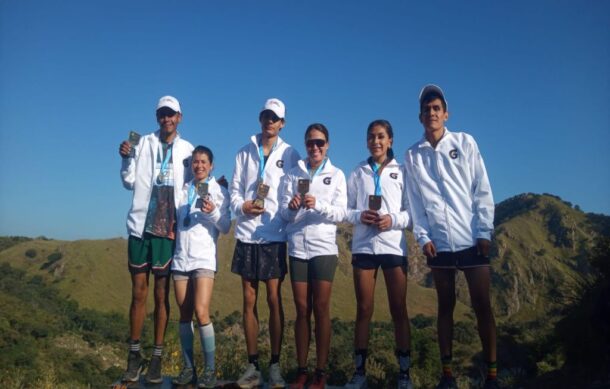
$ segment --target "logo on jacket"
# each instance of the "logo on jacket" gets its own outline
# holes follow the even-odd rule
[[[185,158],[183,161],[183,166],[186,168],[190,167],[189,166],[189,162],[190,158]]]
[[[323,183],[327,185],[330,185],[331,183],[331,177],[327,177],[323,179]]]
[[[389,174],[391,178],[396,179],[398,178],[398,173],[394,172]]]
[[[452,159],[456,159],[458,157],[458,153],[457,149],[454,149],[449,152],[449,155]]]
[[[284,164],[284,161],[283,160],[279,160],[276,162],[276,166],[279,168],[283,168]]]

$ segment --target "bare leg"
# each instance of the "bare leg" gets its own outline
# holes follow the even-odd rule
[[[195,288],[194,299],[195,311],[197,319],[199,326],[205,325],[210,323],[209,309],[212,296],[213,289],[214,283],[214,278],[209,278],[201,277],[196,279],[195,280]]]
[[[284,315],[281,297],[281,287],[282,279],[270,279],[265,281],[267,293],[267,301],[269,308],[269,326],[271,346],[271,353],[276,355],[280,353],[284,326]]]
[[[257,340],[259,329],[259,325],[257,308],[258,280],[249,280],[242,278],[243,302],[243,322],[247,351],[248,355],[252,355],[257,354]]]
[[[167,326],[170,308],[169,299],[169,276],[155,276],[154,292],[155,304],[154,318],[155,340],[155,345],[162,345],[164,342],[164,337]]]
[[[131,275],[132,285],[132,298],[130,308],[130,336],[132,340],[140,340],[144,323],[146,312],[146,300],[148,292],[149,276],[149,272],[144,272]]]
[[[487,362],[496,362],[496,325],[490,301],[490,266],[484,266],[464,270],[469,289],[472,305],[476,315],[479,335],[482,344],[483,354]]]
[[[176,302],[178,306],[180,313],[180,322],[191,322],[194,310],[193,295],[193,285],[192,280],[188,280],[184,280],[174,281],[174,286]]]
[[[332,282],[326,281],[316,281],[313,281],[313,302],[315,321],[316,353],[317,360],[315,365],[319,369],[325,369],[328,359],[330,346],[331,332],[330,307],[330,297],[332,289]]]
[[[369,326],[374,309],[374,293],[376,282],[377,269],[362,269],[354,267],[353,272],[354,283],[357,302],[357,312],[354,345],[355,349],[363,349],[368,347],[369,331]]]
[[[452,355],[453,324],[453,312],[456,304],[455,285],[455,269],[444,269],[432,268],[432,272],[438,299],[438,314],[437,327],[439,343],[439,348],[441,357]]]
[[[293,295],[296,309],[296,316],[294,333],[295,339],[297,357],[298,367],[302,368],[307,366],[307,360],[311,331],[311,320],[310,320],[312,311],[311,298],[311,288],[309,282],[297,282],[293,281],[292,284]]]
[[[394,323],[394,328],[396,345],[399,350],[405,351],[410,350],[410,327],[406,304],[407,283],[406,270],[399,266],[392,268],[383,270],[385,280],[387,289],[388,298],[391,315]]]

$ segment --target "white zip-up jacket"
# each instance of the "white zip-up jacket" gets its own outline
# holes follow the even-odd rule
[[[215,209],[209,214],[196,207],[196,200],[192,203],[190,209],[188,203],[188,192],[192,181],[184,185],[181,196],[180,205],[177,211],[178,215],[178,222],[176,247],[172,263],[172,270],[186,272],[198,269],[217,270],[216,251],[216,245],[219,233],[228,233],[231,224],[229,208],[230,201],[228,191],[219,185],[213,177],[208,182],[209,199],[214,203]],[[184,220],[188,214],[191,221],[188,226],[184,226]]]
[[[347,185],[348,193],[348,203],[347,220],[354,225],[352,244],[352,254],[389,254],[407,256],[406,238],[404,229],[410,227],[410,217],[406,207],[408,203],[404,186],[403,167],[393,158],[381,172],[380,183],[382,194],[382,200],[381,209],[377,212],[381,215],[389,214],[392,219],[392,225],[390,229],[381,232],[376,226],[363,224],[360,218],[362,211],[367,210],[369,195],[375,195],[374,173],[366,160],[361,162],[350,175]]]
[[[160,130],[141,137],[139,144],[135,146],[135,158],[122,158],[121,177],[123,185],[126,189],[133,190],[132,204],[127,217],[127,229],[128,234],[142,239],[153,185],[155,165],[159,148],[160,138],[159,140]],[[178,132],[173,140],[172,153],[172,160],[174,183],[174,201],[177,210],[181,192],[184,183],[193,178],[190,166],[193,147],[188,141],[182,139]]]
[[[265,212],[258,216],[247,215],[243,213],[242,206],[245,200],[255,200],[258,184],[260,160],[258,146],[261,134],[251,136],[251,142],[244,146],[238,151],[230,189],[231,205],[231,210],[236,217],[235,232],[235,238],[245,243],[266,243],[286,241],[285,222],[278,213],[279,205],[279,187],[282,177],[295,166],[300,158],[298,152],[279,137],[274,149],[270,154],[264,170],[263,180],[265,185],[269,185],[269,192],[264,201]]]
[[[324,255],[338,255],[338,249],[336,242],[336,223],[341,222],[345,219],[347,208],[346,178],[343,172],[337,168],[327,159],[322,169],[312,178],[310,177],[305,160],[298,161],[298,165],[288,172],[283,178],[280,193],[280,214],[288,223],[287,228],[289,255],[301,259],[309,260],[314,257]],[[315,209],[300,208],[292,211],[288,206],[291,200],[298,191],[298,179],[310,179],[309,194],[315,197]]]
[[[494,207],[492,192],[484,164],[476,142],[471,135],[460,132],[451,132],[446,129],[435,149],[424,137],[407,150],[405,165],[408,182],[407,186],[411,210],[414,221],[414,235],[421,247],[431,240],[439,252],[455,252],[474,246],[478,238],[490,240],[493,229]]]

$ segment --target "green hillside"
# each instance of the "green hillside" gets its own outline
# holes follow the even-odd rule
[[[21,241],[0,252],[0,263],[6,262],[33,275],[38,275],[56,284],[63,295],[74,299],[82,306],[96,309],[105,312],[127,313],[131,293],[126,251],[127,241],[121,238],[107,240],[81,240],[77,241],[33,240]],[[223,317],[235,311],[240,311],[242,303],[240,278],[229,271],[235,242],[232,231],[220,237],[218,245],[218,271],[212,304],[212,311]],[[333,286],[331,308],[332,316],[344,320],[353,320],[355,316],[355,304],[349,243],[351,239],[351,227],[342,224],[339,229],[338,240],[340,249],[339,264]],[[422,272],[425,262],[421,253],[417,253],[416,245],[411,244],[410,266],[412,275],[408,288],[408,307],[411,315],[422,314],[430,317],[436,313],[435,291],[429,285],[425,287]],[[390,320],[384,280],[381,274],[378,278],[374,320]],[[289,278],[287,278],[283,288],[283,299],[287,319],[295,316]],[[260,312],[266,315],[266,306],[264,302],[264,286],[262,286]],[[456,311],[459,319],[469,308],[460,304]],[[172,317],[176,315],[177,310],[172,299]],[[149,295],[149,307],[152,307],[152,295]]]
[[[608,387],[610,383],[610,326],[610,216],[588,214],[555,196],[527,193],[508,199],[497,205],[492,257],[492,294],[498,325],[499,378],[505,387],[543,388],[548,387],[585,388]],[[106,240],[56,241],[44,238],[0,237],[0,342],[1,352],[0,387],[103,387],[119,375],[124,363],[124,343],[128,328],[126,316],[130,298],[130,284],[126,261],[126,240],[121,238]],[[436,296],[425,261],[411,234],[407,233],[409,245],[409,278],[408,305],[413,331],[413,377],[416,387],[434,387],[439,368],[435,329]],[[218,345],[217,361],[221,377],[235,377],[242,367],[245,353],[241,324],[241,280],[229,271],[234,242],[232,231],[219,240],[219,268],[212,305]],[[333,335],[329,365],[330,384],[342,386],[350,372],[355,303],[350,259],[351,227],[340,224],[338,234],[340,258],[332,295]],[[456,311],[454,359],[459,388],[479,388],[484,367],[464,276],[458,273],[458,305]],[[395,386],[392,332],[383,279],[380,275],[376,297],[375,314],[370,348],[376,350],[370,361],[369,385],[381,388]],[[288,278],[282,291],[287,322],[281,363],[289,379],[295,372],[292,326],[294,311]],[[169,324],[164,365],[164,374],[176,374],[181,366],[175,319]],[[261,290],[261,357],[269,358],[263,286]],[[144,336],[145,350],[150,351],[149,334]],[[172,318],[176,318],[177,310],[172,296]],[[149,317],[144,330],[153,328]]]

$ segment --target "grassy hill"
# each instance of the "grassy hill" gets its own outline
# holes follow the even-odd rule
[[[493,272],[492,291],[498,322],[500,377],[505,387],[603,387],[610,384],[608,357],[601,354],[610,347],[610,334],[606,324],[610,316],[610,258],[610,217],[584,213],[558,197],[550,195],[522,194],[497,204],[492,259]],[[126,240],[121,238],[106,240],[59,241],[42,238],[5,237],[0,239],[0,344],[3,351],[0,372],[0,386],[73,387],[103,386],[119,375],[124,363],[124,339],[127,335],[126,315],[130,297],[130,285],[126,262]],[[436,297],[425,261],[411,234],[407,233],[409,244],[409,279],[408,306],[413,328],[413,377],[417,387],[433,387],[439,370],[434,327]],[[240,324],[241,294],[240,278],[229,272],[234,243],[232,232],[219,240],[219,270],[212,304],[218,344],[218,366],[224,377],[236,377],[244,361],[244,342]],[[333,332],[329,369],[332,384],[344,384],[351,369],[351,350],[355,304],[350,259],[351,227],[341,224],[338,234],[340,258],[332,296]],[[458,305],[456,315],[454,358],[461,388],[479,387],[483,366],[465,282],[461,273],[458,277]],[[376,351],[370,362],[369,383],[374,387],[393,386],[393,345],[383,277],[379,277],[374,323],[370,347]],[[172,322],[168,329],[164,374],[176,374],[181,366],[176,324]],[[294,372],[294,347],[290,325],[286,330],[282,363],[289,379]],[[288,321],[295,317],[288,279],[282,292]],[[268,358],[268,342],[262,339],[261,356]],[[267,338],[266,324],[263,320],[261,337]],[[267,316],[262,302],[261,317]],[[177,310],[172,298],[173,318]]]
[[[80,306],[92,308],[105,312],[117,312],[126,314],[130,299],[130,284],[127,266],[127,240],[120,238],[105,240],[60,241],[40,239],[21,241],[0,252],[0,263],[5,262],[32,275],[38,275],[56,284],[63,296],[72,298],[78,302]],[[235,243],[232,232],[219,238],[218,261],[219,269],[214,289],[212,312],[218,312],[216,316],[223,317],[235,311],[241,311],[242,300],[240,278],[229,271]],[[353,320],[355,316],[355,301],[349,245],[351,238],[351,227],[342,224],[339,229],[338,240],[340,249],[339,264],[335,278],[331,303],[332,316],[344,320]],[[412,316],[419,314],[433,316],[436,311],[435,291],[425,282],[422,272],[425,262],[415,245],[411,244],[410,266],[412,275],[408,288],[408,303],[409,311]],[[383,276],[379,275],[378,280],[374,320],[390,320]],[[283,299],[287,319],[295,316],[289,277],[287,277],[283,290]],[[264,302],[264,285],[259,293],[261,297],[260,311],[262,315],[266,315],[266,308]],[[460,303],[457,309],[457,317],[461,318],[470,309]],[[177,311],[172,297],[173,313],[174,318]],[[152,295],[149,295],[149,307],[152,307]],[[409,234],[410,242],[413,237]]]

